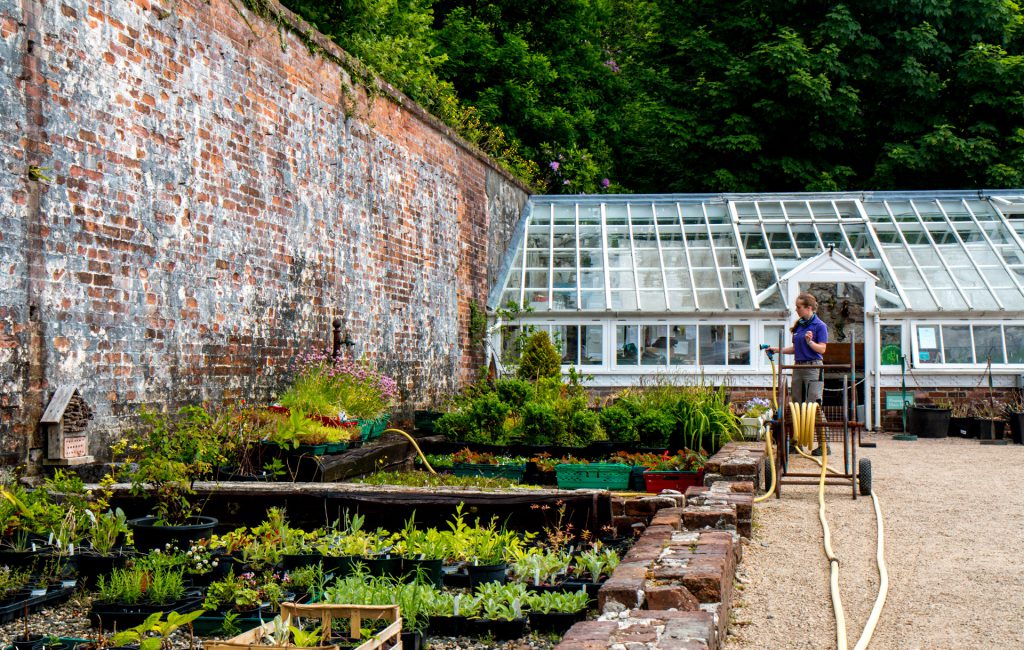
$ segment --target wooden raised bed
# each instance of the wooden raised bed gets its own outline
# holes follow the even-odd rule
[[[288,627],[294,619],[305,618],[320,619],[325,641],[330,635],[334,619],[346,619],[350,620],[349,639],[361,639],[361,628],[363,621],[374,620],[384,620],[390,623],[386,628],[367,641],[358,646],[353,650],[375,650],[386,646],[392,650],[402,650],[401,633],[402,629],[400,611],[397,605],[374,606],[364,605],[300,604],[281,603],[281,625]],[[261,626],[224,641],[211,641],[204,644],[205,650],[296,650],[297,646],[290,644],[283,646],[264,645],[260,642],[265,636],[274,632],[276,623],[272,621]],[[338,650],[338,645],[317,645],[317,650]]]

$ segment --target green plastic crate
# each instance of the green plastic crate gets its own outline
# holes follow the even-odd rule
[[[557,484],[560,489],[582,489],[586,488],[595,489],[622,490],[628,489],[631,470],[632,468],[628,465],[616,463],[593,463],[589,464],[559,464],[555,466]]]

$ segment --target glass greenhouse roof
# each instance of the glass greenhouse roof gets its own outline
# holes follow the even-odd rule
[[[695,195],[531,196],[489,299],[492,309],[512,302],[547,313],[612,312],[669,313],[776,310],[785,308],[780,280],[791,269],[832,247],[877,277],[876,296],[882,310],[943,311],[993,310],[1024,311],[1024,190],[975,192]]]

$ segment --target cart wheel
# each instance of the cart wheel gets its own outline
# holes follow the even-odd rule
[[[872,476],[871,463],[870,459],[859,459],[859,476],[860,494],[864,496],[869,496],[872,492]]]

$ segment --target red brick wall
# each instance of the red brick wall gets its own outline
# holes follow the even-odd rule
[[[0,441],[9,461],[24,458],[29,447],[41,447],[35,425],[50,388],[76,383],[98,414],[93,433],[115,432],[143,402],[173,409],[184,403],[227,398],[271,399],[299,347],[330,344],[330,320],[340,317],[358,355],[369,357],[398,378],[407,407],[430,402],[471,376],[480,359],[470,352],[467,330],[470,299],[484,304],[489,281],[527,196],[523,188],[405,98],[390,90],[367,98],[340,66],[312,53],[296,36],[226,0],[181,0],[175,3],[0,0],[0,150],[7,173],[0,182]],[[32,182],[26,166],[41,166],[51,182]],[[91,451],[102,455],[107,441],[95,434]],[[343,58],[341,51],[316,36],[329,52]]]

